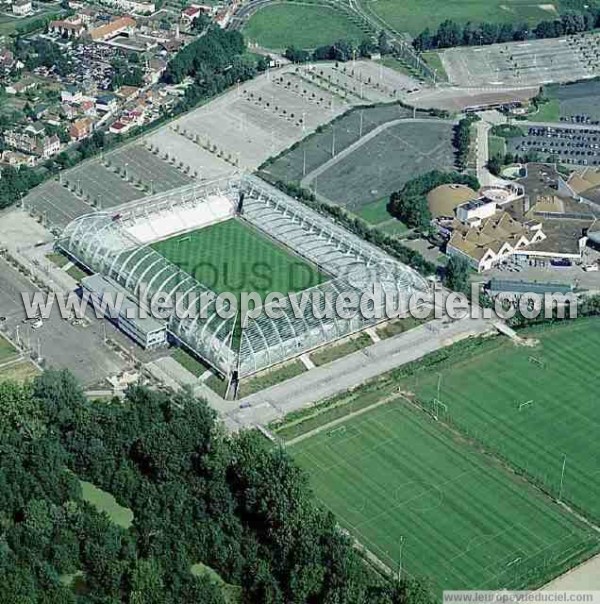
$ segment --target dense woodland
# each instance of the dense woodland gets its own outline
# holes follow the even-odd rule
[[[262,604],[322,603],[327,604],[391,604],[432,602],[426,589],[413,580],[392,585],[368,568],[339,529],[333,516],[316,505],[305,475],[282,449],[270,449],[256,432],[232,437],[225,436],[208,405],[186,393],[158,392],[139,387],[131,388],[123,401],[89,402],[70,373],[49,371],[27,386],[0,383],[0,504],[3,539],[0,551],[1,601],[17,604],[41,603],[226,604],[224,593],[215,580],[189,572],[194,563],[202,562],[218,572],[228,584],[240,586],[239,602]],[[80,478],[114,494],[118,502],[134,511],[133,526],[125,531],[81,498]],[[77,591],[65,578],[80,575]]]
[[[592,30],[600,26],[600,9],[585,4],[578,10],[570,10],[558,18],[542,21],[532,28],[526,24],[514,25],[510,23],[484,23],[476,24],[469,22],[463,25],[450,20],[443,21],[434,33],[428,27],[413,40],[413,46],[420,51],[459,46],[475,46],[533,39],[556,38]]]

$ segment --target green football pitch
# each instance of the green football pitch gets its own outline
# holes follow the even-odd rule
[[[242,292],[256,292],[263,297],[270,292],[278,292],[284,294],[300,291],[328,280],[328,277],[306,262],[276,244],[242,221],[235,219],[231,219],[199,230],[162,241],[152,245],[156,250],[177,266],[217,293],[232,292],[238,296]]]
[[[401,563],[403,572],[429,578],[433,592],[438,594],[445,589],[491,589],[536,587],[589,556],[598,546],[598,535],[534,488],[476,451],[424,414],[396,400],[290,446],[289,451],[310,474],[313,487],[320,500],[338,516],[340,523],[394,572]]]
[[[265,6],[253,14],[244,28],[244,36],[252,42],[256,42],[263,47],[273,49],[284,49],[290,46],[308,49],[332,43],[340,39],[350,40],[358,42],[367,37],[366,33],[344,13],[330,6],[324,6],[304,4],[283,3]]]
[[[442,0],[362,0],[363,4],[388,24],[398,30],[416,35],[428,27],[433,31],[444,21],[449,19],[462,24],[469,22],[475,23],[490,22],[494,23],[533,24],[543,20],[552,20],[557,17],[561,8],[561,2],[552,2],[538,3],[527,0],[456,0],[449,2]]]
[[[540,341],[535,348],[517,347],[507,340],[501,339],[489,344],[484,352],[458,359],[439,372],[430,372],[406,386],[426,405],[436,398],[439,380],[441,401],[448,409],[446,419],[503,457],[515,468],[528,474],[554,496],[572,504],[596,522],[600,522],[600,375],[597,368],[597,360],[600,356],[600,320],[583,319],[532,331],[531,335]],[[442,406],[439,411],[444,416]]]

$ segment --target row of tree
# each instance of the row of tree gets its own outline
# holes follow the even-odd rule
[[[454,128],[453,137],[453,143],[456,150],[455,163],[459,170],[464,170],[467,166],[468,158],[471,145],[471,127],[473,123],[481,119],[475,114],[470,114],[463,118],[462,118]]]
[[[292,46],[285,49],[285,57],[294,63],[304,63],[312,61],[324,60],[331,60],[344,62],[352,59],[356,57],[370,57],[374,53],[379,53],[385,55],[392,52],[392,45],[387,33],[382,30],[378,36],[376,41],[372,38],[365,38],[359,42],[352,40],[341,39],[330,44],[324,45],[312,50],[303,49]]]
[[[432,218],[427,199],[427,194],[439,186],[453,183],[467,185],[476,191],[481,186],[475,177],[457,172],[446,172],[438,170],[433,170],[408,181],[400,190],[391,194],[387,207],[389,213],[403,222],[409,227],[424,231],[428,230]]]
[[[413,46],[419,51],[460,46],[468,46],[485,45],[532,39],[555,38],[593,30],[600,25],[600,10],[593,8],[585,8],[580,11],[568,11],[557,19],[540,21],[533,29],[526,24],[514,25],[510,23],[485,23],[476,24],[469,22],[463,25],[451,20],[444,20],[434,33],[428,27],[413,39]]]
[[[88,401],[73,377],[66,372],[48,371],[28,386],[0,385],[0,509],[2,513],[3,546],[0,561],[1,598],[7,602],[169,604],[225,604],[224,591],[210,575],[194,576],[189,569],[198,562],[210,567],[231,585],[241,586],[240,604],[392,604],[396,603],[431,604],[430,593],[414,580],[392,583],[377,576],[364,564],[345,535],[337,528],[334,516],[316,505],[305,476],[283,449],[267,447],[260,436],[254,432],[225,436],[208,406],[188,393],[158,392],[139,387],[131,388],[123,401],[106,404]],[[93,482],[134,512],[133,526],[125,531],[83,500],[78,478]]]

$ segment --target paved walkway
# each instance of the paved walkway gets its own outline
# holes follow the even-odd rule
[[[600,591],[600,555],[594,557],[557,578],[544,586],[542,590],[546,591],[551,590],[563,590],[567,591],[588,590],[596,590]]]

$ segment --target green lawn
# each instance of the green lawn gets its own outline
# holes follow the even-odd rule
[[[489,158],[496,156],[504,157],[506,153],[506,140],[502,137],[491,134],[488,133],[488,154]]]
[[[305,365],[299,360],[295,360],[285,364],[263,373],[263,374],[241,381],[239,391],[238,398],[242,398],[249,395],[292,378],[306,371]]]
[[[387,210],[388,197],[365,204],[353,212],[357,215],[371,224],[375,225],[390,220],[391,216]]]
[[[429,66],[436,71],[436,81],[447,81],[448,79],[446,72],[441,59],[439,53],[434,51],[422,52],[422,57]]]
[[[350,419],[288,447],[289,451],[308,472],[317,497],[338,516],[339,522],[393,570],[397,569],[401,550],[403,570],[409,574],[430,577],[433,591],[438,595],[444,589],[487,589],[536,587],[587,557],[598,548],[598,536],[541,493],[475,450],[430,417],[398,400],[394,401]]]
[[[14,346],[6,339],[0,335],[0,363],[6,362],[13,358],[17,356],[17,352]]]
[[[241,587],[226,583],[216,571],[207,565],[201,563],[197,563],[192,566],[190,570],[193,575],[197,577],[206,577],[213,583],[220,587],[224,599],[226,604],[237,604],[241,601],[242,595],[242,591]]]
[[[448,419],[501,456],[521,472],[525,472],[557,498],[560,490],[561,469],[566,455],[566,462],[561,496],[596,522],[600,522],[600,375],[595,366],[595,361],[600,355],[600,320],[584,319],[534,332],[540,343],[536,348],[518,347],[503,339],[489,344],[486,351],[457,360],[441,370],[441,400],[448,408]],[[407,386],[427,405],[436,394],[439,374],[433,371]],[[528,357],[534,357],[544,363],[542,368]]]
[[[25,382],[39,375],[40,371],[35,365],[28,360],[23,360],[18,362],[10,364],[4,367],[0,368],[0,381],[5,381],[9,380],[21,383]]]
[[[373,344],[372,340],[367,334],[363,333],[344,342],[324,347],[310,354],[310,358],[316,366],[320,366],[326,364],[355,352]]]
[[[552,19],[557,16],[557,12],[549,7],[560,8],[560,2],[548,3],[537,3],[530,0],[454,0],[450,2],[441,0],[367,0],[362,0],[363,4],[369,7],[372,11],[397,30],[416,35],[427,27],[433,31],[445,20],[449,19],[461,23],[471,22],[476,23],[486,22],[518,24],[524,22],[532,24],[544,20]]]
[[[342,12],[329,7],[282,3],[270,5],[260,9],[250,18],[243,31],[246,39],[269,49],[284,49],[290,46],[308,49],[332,43],[340,39],[360,41],[367,36],[358,25],[353,22]]]
[[[538,106],[538,111],[528,116],[530,120],[538,122],[560,122],[560,104],[558,99],[553,98]]]
[[[279,292],[283,294],[303,290],[329,279],[297,256],[280,247],[242,221],[232,219],[212,226],[156,243],[152,246],[170,261],[217,293],[232,292],[238,296],[242,292],[256,292],[263,297],[270,292]]]
[[[133,522],[133,512],[128,508],[119,505],[114,496],[88,482],[80,480],[82,492],[82,499],[93,505],[98,511],[107,513],[111,521],[125,529],[130,528]]]
[[[208,367],[185,350],[182,348],[178,348],[172,353],[172,358],[176,361],[191,373],[197,377],[202,376],[207,371]]]

